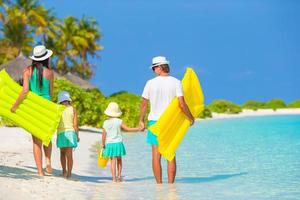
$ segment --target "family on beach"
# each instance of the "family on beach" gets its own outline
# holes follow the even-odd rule
[[[104,112],[108,119],[103,122],[102,147],[104,150],[104,156],[110,158],[111,162],[112,181],[117,182],[122,181],[122,156],[126,155],[126,151],[123,142],[121,131],[127,131],[136,132],[145,130],[145,116],[148,105],[150,102],[150,112],[148,116],[148,126],[155,124],[174,97],[177,97],[179,101],[179,106],[183,112],[189,119],[192,126],[194,123],[194,119],[184,99],[181,82],[177,79],[169,75],[170,71],[169,62],[164,56],[157,56],[152,59],[152,64],[150,67],[157,77],[147,81],[142,94],[142,100],[140,110],[140,118],[138,127],[130,128],[119,118],[122,114],[118,104],[111,101]],[[26,68],[23,73],[23,88],[16,101],[11,108],[11,112],[15,112],[30,90],[40,96],[50,100],[53,94],[54,73],[49,67],[49,59],[53,52],[42,45],[34,46],[32,57],[32,65]],[[71,104],[72,101],[71,96],[67,91],[62,91],[58,93],[57,103],[65,105],[66,109],[63,111],[60,123],[57,130],[57,147],[60,148],[60,158],[62,169],[62,175],[67,178],[71,178],[73,165],[73,148],[76,148],[80,139],[79,134],[78,122],[76,109]],[[51,161],[52,143],[45,147],[40,140],[32,135],[33,147],[33,153],[39,176],[52,173]],[[147,136],[147,142],[152,148],[152,168],[157,184],[162,183],[162,178],[161,155],[158,150],[157,136],[148,129]],[[167,165],[168,177],[168,183],[174,183],[176,174],[176,160],[175,157],[172,161],[168,161]],[[42,160],[42,148],[46,159],[46,167],[44,173]]]

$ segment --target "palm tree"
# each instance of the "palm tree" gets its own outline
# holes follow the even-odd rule
[[[34,40],[40,37],[43,44],[52,49],[56,56],[53,61],[58,72],[63,74],[70,71],[88,80],[92,75],[92,69],[93,65],[88,61],[88,56],[98,56],[97,52],[103,48],[98,42],[101,36],[97,22],[92,18],[87,18],[83,17],[79,20],[74,17],[67,17],[62,21],[60,21],[52,15],[52,12],[41,6],[37,0],[18,0],[14,1],[10,0],[0,0],[0,22],[2,22],[1,28],[3,39],[0,39],[0,62],[16,57],[21,52],[27,54],[31,51]]]
[[[1,29],[2,33],[4,37],[4,41],[9,43],[9,45],[18,49],[18,52],[24,51],[26,53],[30,52],[31,46],[32,41],[33,43],[33,38],[30,31],[27,26],[27,18],[25,13],[15,7],[7,7],[5,16],[3,16],[3,25]]]
[[[47,46],[48,46],[54,50],[55,55],[57,55],[56,65],[55,67],[58,72],[62,74],[66,73],[71,70],[70,69],[71,67],[70,63],[76,62],[76,58],[79,54],[74,50],[73,45],[74,47],[74,40],[76,44],[77,39],[78,41],[77,34],[78,30],[77,19],[74,17],[66,17],[63,22],[58,23],[58,28],[56,32],[56,38],[49,37],[46,41]]]
[[[0,40],[0,64],[2,64],[14,59],[15,58],[16,58],[19,52],[19,51],[16,47],[12,47],[7,40]]]
[[[45,43],[48,37],[52,38],[56,38],[56,33],[58,29],[57,27],[58,21],[58,20],[53,14],[52,16],[51,10],[47,10],[43,7],[41,6],[39,7],[33,11],[33,10],[28,13],[31,20],[32,21],[31,26],[35,28],[35,34],[38,36],[42,36],[42,44],[46,44]]]
[[[4,37],[3,41],[4,40],[10,44],[10,46],[17,48],[19,52],[23,51],[27,55],[31,50],[34,39],[35,34],[38,36],[43,34],[43,40],[47,35],[52,33],[51,29],[53,26],[51,25],[55,22],[55,18],[52,15],[50,11],[45,9],[43,6],[39,5],[38,1],[34,0],[18,0],[14,3],[10,2],[7,5],[0,1],[0,5],[1,5],[5,12],[0,17],[3,24],[2,29],[1,29]]]
[[[39,4],[37,0],[17,0],[15,7],[20,10],[26,14],[28,24],[29,24],[31,29],[34,29],[32,30],[36,35],[37,36],[42,36],[42,43],[44,44],[46,39],[48,36],[53,37],[55,37],[56,25],[58,20],[57,19],[52,13],[52,11],[47,9]]]
[[[56,44],[53,39],[48,39],[48,45],[55,45],[56,55],[58,56],[56,64],[57,71],[61,73],[65,73],[69,71],[75,73],[83,78],[87,79],[91,77],[92,73],[91,65],[88,61],[88,55],[95,56],[97,51],[103,48],[97,43],[100,37],[99,29],[95,20],[88,20],[83,17],[80,21],[74,17],[70,16],[65,18],[63,22],[59,26],[59,31],[57,32],[58,38]]]
[[[99,40],[101,36],[97,22],[92,18],[88,18],[82,17],[80,21],[79,22],[79,28],[80,32],[79,33],[81,37],[85,39],[88,45],[87,46],[85,45],[79,46],[78,51],[80,55],[80,65],[76,67],[76,70],[81,73],[80,74],[82,77],[87,79],[91,78],[92,72],[92,66],[88,61],[88,55],[91,55],[92,57],[97,56],[96,52],[103,49],[103,47],[97,43]]]

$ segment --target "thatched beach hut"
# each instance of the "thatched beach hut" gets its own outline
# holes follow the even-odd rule
[[[86,89],[93,89],[97,87],[91,84],[87,81],[69,72],[63,76],[65,78],[71,82],[75,84],[80,86],[81,88]]]
[[[0,70],[5,69],[8,74],[16,81],[20,83],[21,81],[22,83],[22,75],[24,70],[27,66],[31,65],[32,61],[24,56],[21,52],[15,59],[7,63],[3,64],[0,66]]]
[[[22,83],[22,76],[23,72],[26,67],[31,65],[32,61],[21,53],[15,58],[15,59],[7,63],[1,65],[0,67],[0,71],[4,68],[7,72],[16,82],[21,83]],[[82,79],[74,74],[68,73],[64,75],[61,75],[55,72],[54,73],[54,77],[57,78],[61,79],[65,79],[79,86],[84,89],[93,89],[97,87],[91,84],[87,81]]]

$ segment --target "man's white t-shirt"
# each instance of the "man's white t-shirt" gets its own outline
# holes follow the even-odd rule
[[[150,112],[148,116],[148,120],[158,120],[161,115],[168,106],[174,97],[178,97],[183,96],[183,92],[181,82],[177,79],[171,76],[158,76],[146,82],[142,96],[144,98],[149,100],[150,102]]]

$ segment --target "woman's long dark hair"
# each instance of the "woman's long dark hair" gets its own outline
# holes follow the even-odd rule
[[[43,84],[43,66],[47,68],[49,68],[49,58],[46,58],[48,59],[42,61],[38,61],[32,60],[32,71],[33,71],[35,67],[37,70],[37,74],[39,86],[39,88],[42,88]]]

